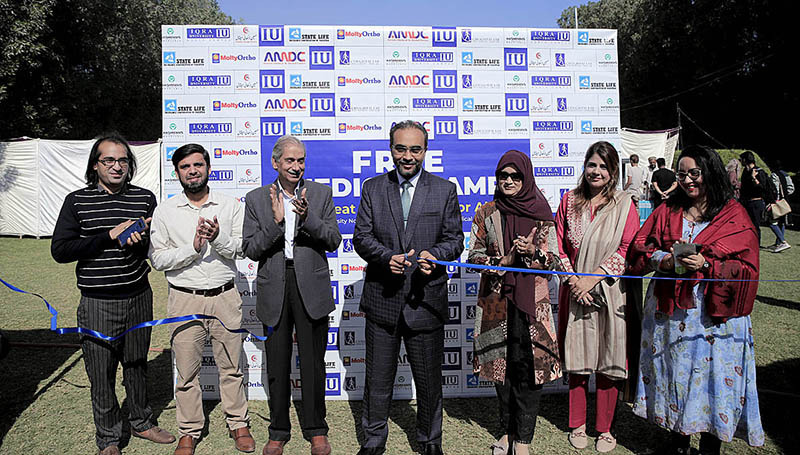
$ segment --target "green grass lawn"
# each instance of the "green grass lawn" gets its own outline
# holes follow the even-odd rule
[[[32,296],[20,295],[0,286],[0,327],[14,342],[57,343],[65,347],[14,347],[6,358],[0,362],[0,454],[96,453],[88,383],[80,350],[68,346],[78,342],[77,335],[58,336],[49,331],[49,314],[40,300]],[[762,454],[792,453],[800,447],[800,432],[792,426],[794,412],[800,405],[800,393],[796,386],[800,372],[800,283],[761,283],[752,317],[755,332],[761,412],[768,443],[761,449],[752,449],[740,440],[724,445],[723,452],[729,454],[757,453]],[[79,293],[75,285],[74,264],[56,264],[49,255],[49,240],[0,238],[0,278],[23,289],[42,294],[60,312],[59,327],[75,326]],[[447,454],[486,454],[499,429],[495,399],[445,399],[443,448]],[[172,396],[171,363],[167,328],[157,327],[153,331],[149,364],[149,393],[159,424],[176,433],[175,406]],[[553,454],[574,453],[567,441],[567,395],[546,395],[542,402],[532,453]],[[617,435],[619,445],[612,453],[648,453],[666,443],[667,432],[653,426],[633,415],[628,404],[619,404]],[[357,435],[360,419],[360,402],[328,402],[328,419],[333,453],[354,455],[358,448]],[[387,454],[410,454],[414,435],[416,402],[396,401],[392,408]],[[779,254],[761,252],[761,279],[800,279],[800,232],[787,232],[788,242],[799,246]],[[198,454],[237,453],[226,433],[224,417],[218,402],[206,402],[208,430],[197,450]],[[266,441],[269,413],[266,401],[250,401],[250,410],[258,454]],[[165,317],[166,283],[161,273],[150,273],[155,296],[155,318]],[[172,453],[174,446],[160,446],[134,438],[123,449],[124,453],[137,454]],[[309,454],[309,445],[303,439],[293,410],[293,435],[285,454]],[[125,396],[120,369],[116,393],[121,400]],[[768,229],[762,229],[764,243],[771,243],[774,237]],[[589,428],[593,425],[594,404],[589,402]],[[582,452],[594,453],[590,446]]]

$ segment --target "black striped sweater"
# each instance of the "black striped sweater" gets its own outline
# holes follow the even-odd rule
[[[148,274],[151,268],[146,261],[149,242],[149,237],[145,236],[142,241],[130,246],[121,247],[117,241],[110,238],[109,231],[123,221],[140,217],[151,217],[158,201],[151,191],[128,184],[120,192],[112,194],[99,187],[88,187],[72,192],[66,197],[55,226],[51,246],[51,253],[56,262],[65,263],[77,261],[76,269],[77,285],[83,296],[105,299],[121,299],[135,296],[149,288]]]

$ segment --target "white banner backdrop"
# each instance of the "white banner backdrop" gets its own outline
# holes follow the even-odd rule
[[[331,314],[327,357],[327,394],[329,399],[361,399],[364,381],[364,315],[358,307],[365,264],[353,251],[352,234],[363,180],[392,169],[388,133],[394,123],[411,118],[423,124],[430,134],[425,169],[457,184],[467,248],[474,210],[493,197],[495,164],[503,152],[513,148],[530,154],[538,184],[555,212],[562,195],[576,185],[587,146],[602,139],[620,148],[616,30],[453,27],[252,25],[216,26],[196,25],[162,25],[163,196],[168,198],[182,190],[169,161],[175,149],[188,142],[200,143],[212,154],[210,185],[243,201],[247,191],[276,179],[269,158],[275,139],[289,133],[303,140],[307,147],[306,178],[331,186],[343,244],[328,256],[336,310]],[[479,275],[456,267],[449,269],[450,319],[445,327],[445,354],[442,360],[444,397],[494,395],[493,383],[479,379],[472,371],[474,325]],[[266,398],[266,368],[262,342],[244,339],[243,365],[250,398]],[[240,260],[237,285],[243,298],[244,326],[261,336],[263,329],[255,314],[255,262]],[[206,398],[218,398],[218,381],[209,345],[203,357],[201,380]],[[414,397],[410,368],[401,352],[394,390],[397,399]],[[299,374],[292,370],[292,396],[299,397]],[[561,380],[545,386],[548,391],[565,389]]]
[[[90,140],[71,141],[32,139],[21,141],[0,143],[0,155],[3,159],[0,163],[0,235],[51,236],[64,199],[69,193],[85,186],[85,175],[88,156],[94,141]],[[137,160],[137,171],[131,183],[153,191],[158,198],[161,193],[161,148],[160,141],[142,145],[132,145],[132,150]]]

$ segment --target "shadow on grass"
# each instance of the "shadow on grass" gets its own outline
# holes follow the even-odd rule
[[[759,295],[756,298],[759,302],[773,306],[776,306],[794,310],[800,310],[800,305],[797,301],[793,301],[780,299]]]
[[[0,401],[4,410],[0,413],[0,447],[6,435],[22,412],[63,378],[73,368],[82,368],[82,354],[67,362],[80,349],[73,347],[11,347],[7,357],[0,361],[0,381],[3,385],[0,389]],[[3,330],[11,343],[43,343],[78,344],[78,337],[70,335],[58,335],[46,329],[39,330]],[[43,383],[60,369],[61,371],[47,383]],[[86,386],[72,384],[77,388]]]
[[[0,361],[0,401],[4,410],[0,414],[0,447],[8,432],[22,413],[41,396],[46,393],[60,382],[67,382],[64,378],[73,368],[83,369],[82,354],[71,359],[80,348],[74,346],[80,343],[78,334],[58,335],[47,329],[33,330],[3,331],[11,343],[34,343],[60,345],[39,347],[29,346],[12,346],[7,357]],[[148,393],[154,421],[158,418],[172,399],[171,355],[168,351],[161,353],[154,359],[148,361]],[[124,420],[121,447],[126,446],[130,438],[130,426],[127,422],[128,409],[126,399],[121,403],[121,414]],[[89,389],[87,378],[84,384],[69,383],[72,387]],[[86,413],[90,413],[89,390],[85,394],[87,398]],[[44,384],[56,371],[60,372]]]
[[[418,443],[416,439],[416,411],[411,405],[411,400],[393,400],[390,405],[389,415],[389,419],[399,426],[405,434],[410,448],[416,452],[422,451],[422,447]],[[362,401],[349,401],[349,404],[353,418],[353,424],[359,446],[363,445],[365,438],[361,427],[362,409]]]
[[[766,434],[785,453],[792,453],[800,444],[800,434],[797,430],[795,420],[789,417],[794,415],[794,410],[800,407],[800,393],[797,388],[797,378],[800,374],[800,357],[776,362],[757,368],[757,381],[759,392],[759,402],[763,427]]]

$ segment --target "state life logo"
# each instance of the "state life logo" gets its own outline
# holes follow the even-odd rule
[[[456,85],[457,73],[455,70],[433,70],[433,93],[457,93],[457,83]]]
[[[504,70],[509,71],[528,71],[527,54],[527,49],[523,48],[504,48]]]
[[[259,46],[283,46],[284,44],[283,26],[274,26],[276,25],[269,26],[261,25],[259,28]]]
[[[165,64],[175,64],[176,62],[176,53],[173,51],[166,51],[162,53],[162,63]]]
[[[470,97],[468,98],[463,98],[462,101],[462,110],[465,112],[474,112],[475,105],[474,98]]]
[[[592,125],[592,121],[585,120],[581,120],[581,133],[584,134],[591,134],[593,130]]]
[[[579,76],[579,86],[580,88],[589,89],[591,86],[591,80],[590,76]]]
[[[321,93],[319,94],[313,93],[310,94],[311,110],[310,117],[331,117],[335,116],[334,103],[334,93]]]
[[[171,112],[177,112],[177,100],[175,99],[165,99],[164,102],[164,112],[170,113]]]
[[[526,93],[505,93],[506,116],[529,116],[528,94]]]
[[[288,77],[289,81],[289,87],[292,88],[302,88],[302,75],[298,74],[292,74]]]
[[[334,68],[333,54],[334,54],[333,46],[309,46],[309,70],[333,70]]]
[[[588,31],[579,31],[577,37],[577,42],[580,44],[588,44],[589,42],[589,35]]]
[[[290,134],[295,135],[302,135],[303,133],[303,123],[300,121],[292,121],[290,124]]]
[[[461,55],[461,60],[462,64],[467,65],[472,65],[473,63],[473,52],[469,51],[471,52],[464,51]]]
[[[285,93],[285,70],[259,70],[260,86],[260,93]]]
[[[456,41],[457,33],[455,27],[433,27],[432,33],[433,47],[456,47],[457,45]]]

